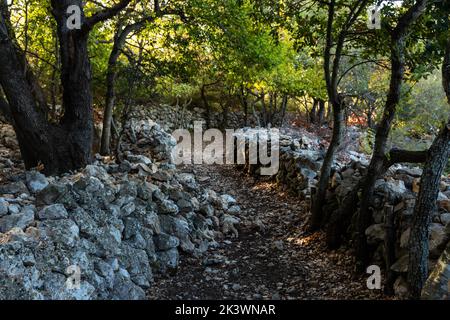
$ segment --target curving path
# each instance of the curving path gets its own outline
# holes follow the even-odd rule
[[[150,299],[340,299],[382,299],[381,292],[368,290],[366,286],[366,278],[356,278],[352,275],[353,261],[350,253],[345,251],[329,252],[325,249],[323,234],[319,233],[307,236],[304,230],[308,215],[307,204],[280,191],[274,183],[246,176],[232,166],[194,166],[184,170],[195,174],[200,183],[218,192],[228,193],[236,198],[242,210],[240,217],[242,221],[238,239],[228,239],[220,243],[220,247],[209,251],[206,256],[199,259],[191,257],[183,256],[177,274],[170,276],[156,276],[156,282],[148,294]]]

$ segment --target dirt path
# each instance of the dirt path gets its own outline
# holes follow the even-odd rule
[[[218,192],[228,193],[236,198],[242,210],[240,217],[242,221],[238,239],[229,239],[220,243],[220,247],[209,251],[206,256],[200,259],[183,256],[177,274],[172,276],[156,276],[156,282],[149,294],[149,299],[330,299],[373,299],[380,298],[380,292],[375,292],[367,289],[365,277],[356,279],[352,276],[353,260],[348,252],[326,252],[324,245],[323,234],[318,233],[311,236],[305,236],[305,224],[307,219],[306,204],[291,196],[281,193],[274,183],[258,180],[244,175],[231,166],[198,166],[184,169],[185,171],[194,173],[201,184]]]

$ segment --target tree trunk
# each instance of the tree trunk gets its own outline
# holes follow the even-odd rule
[[[341,143],[344,130],[343,116],[344,118],[343,108],[339,102],[333,106],[333,119],[334,123],[333,130],[332,139],[321,168],[319,182],[317,186],[316,198],[314,200],[314,205],[312,209],[312,213],[309,228],[312,231],[316,230],[322,226],[323,222],[323,216],[322,207],[326,200],[326,194],[328,187],[328,183],[331,176],[331,171],[335,155]]]
[[[206,87],[204,84],[201,89],[201,96],[203,103],[204,108],[206,112],[206,127],[209,128],[210,128],[211,122],[211,109],[206,96]]]
[[[117,61],[126,42],[127,37],[133,32],[139,31],[144,27],[146,23],[154,21],[155,18],[163,14],[156,6],[155,9],[155,16],[148,16],[139,21],[129,25],[123,28],[119,26],[115,34],[113,47],[109,57],[107,75],[106,83],[107,87],[105,106],[104,113],[103,126],[101,142],[101,155],[109,155],[111,152],[110,148],[111,140],[111,130],[113,118],[115,99],[115,81],[118,73],[117,66]]]
[[[394,295],[394,289],[393,287],[395,282],[396,276],[395,272],[391,268],[395,262],[396,258],[396,246],[397,242],[396,231],[394,208],[390,205],[386,205],[384,209],[385,211],[385,233],[384,244],[385,252],[386,274],[386,278],[385,289],[384,291],[386,295],[390,296]]]
[[[370,224],[371,216],[371,212],[369,206],[376,180],[384,173],[386,169],[384,165],[385,157],[387,150],[387,143],[390,130],[400,98],[402,82],[404,77],[405,51],[405,43],[409,28],[418,18],[425,9],[427,2],[426,0],[416,2],[400,19],[396,28],[392,31],[391,38],[391,78],[389,91],[382,118],[378,126],[376,134],[374,150],[363,189],[360,206],[360,212],[357,221],[356,244],[357,272],[364,272],[369,259],[365,231]]]
[[[410,236],[409,249],[410,251],[408,279],[411,298],[416,299],[420,298],[423,286],[428,276],[429,236],[429,227],[431,220],[432,214],[437,210],[436,203],[438,196],[441,176],[448,162],[450,155],[450,118],[447,123],[442,128],[429,150],[427,159],[422,174],[419,194],[416,202]],[[447,40],[447,46],[442,69],[443,81],[443,86],[450,105],[450,41]]]
[[[248,97],[245,91],[245,89],[244,85],[241,85],[241,92],[240,94],[241,102],[244,112],[244,126],[248,126],[248,109],[249,105],[248,102]]]
[[[310,114],[310,121],[313,125],[314,124],[316,123],[317,113],[317,109],[318,103],[319,103],[317,99],[313,99],[313,105]]]
[[[414,211],[413,222],[411,230],[409,248],[410,255],[408,279],[410,287],[410,297],[416,299],[420,298],[422,288],[428,276],[428,264],[429,246],[428,244],[429,230],[432,214],[437,210],[436,203],[439,191],[440,181],[442,173],[447,165],[450,154],[450,133],[449,129],[450,125],[450,120],[442,129],[429,150],[429,154],[428,159],[424,167],[419,192]]]
[[[263,115],[263,125],[265,128],[268,124],[268,118],[266,105],[265,98],[265,94],[264,89],[261,94],[261,99]]]
[[[118,73],[117,66],[117,61],[121,53],[121,51],[125,43],[127,37],[133,30],[129,25],[122,31],[120,25],[114,37],[114,44],[109,57],[106,81],[107,88],[102,131],[100,154],[105,155],[109,155],[111,152],[110,148],[111,140],[111,131],[115,100],[115,81]]]
[[[63,89],[63,100],[64,114],[61,124],[67,135],[67,139],[63,144],[67,149],[68,162],[71,163],[67,168],[62,168],[63,171],[70,169],[82,167],[90,163],[91,159],[93,136],[93,115],[91,85],[91,69],[88,51],[88,39],[89,33],[81,30],[69,30],[66,25],[66,18],[67,6],[75,4],[82,8],[81,1],[61,1],[53,0],[52,3],[58,28],[57,30],[60,45],[61,67],[61,82]]]
[[[319,107],[317,117],[317,123],[321,126],[324,120],[325,110],[325,101],[320,99],[319,102]]]
[[[339,248],[352,219],[353,215],[357,209],[360,201],[359,194],[363,186],[367,185],[366,178],[367,180],[367,175],[361,179],[353,189],[345,198],[336,213],[333,214],[327,228],[327,244],[330,249],[335,249]],[[426,161],[427,153],[426,151],[412,151],[397,149],[390,149],[388,157],[385,157],[382,171],[385,172],[393,165],[397,163],[423,163]]]
[[[324,53],[324,66],[325,80],[329,99],[333,109],[333,133],[331,142],[326,154],[321,170],[316,196],[313,203],[312,214],[309,225],[309,230],[314,231],[318,229],[323,225],[324,221],[323,205],[325,204],[328,183],[331,176],[331,170],[335,155],[341,143],[344,127],[344,117],[345,107],[343,97],[338,93],[339,73],[345,42],[350,28],[356,21],[367,5],[368,0],[355,1],[350,6],[350,11],[342,28],[339,32],[336,40],[333,39],[333,29],[336,10],[336,1],[332,0],[328,2],[328,15],[326,37],[326,43]],[[332,47],[336,48],[332,54]],[[334,58],[331,64],[332,56]]]
[[[283,127],[285,119],[288,104],[289,96],[286,94],[284,94],[283,97],[281,111],[280,123],[280,127]]]
[[[52,12],[56,21],[61,61],[61,82],[63,89],[63,99],[64,115],[59,124],[51,124],[47,121],[45,113],[41,108],[42,100],[36,90],[37,81],[30,81],[30,71],[25,74],[19,70],[28,70],[22,53],[18,48],[10,26],[6,3],[2,0],[0,7],[0,82],[10,108],[14,127],[24,162],[28,169],[40,164],[44,165],[44,172],[48,174],[58,174],[83,167],[91,161],[93,133],[93,117],[91,87],[91,71],[88,53],[88,40],[89,32],[96,23],[102,21],[115,14],[128,4],[131,0],[124,0],[112,7],[99,12],[88,20],[81,11],[82,29],[69,30],[66,23],[67,7],[73,5],[83,8],[81,0],[51,0]]]

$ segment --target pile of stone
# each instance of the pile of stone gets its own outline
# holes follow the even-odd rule
[[[282,188],[298,196],[302,199],[309,199],[311,188],[317,184],[318,175],[323,159],[323,151],[318,149],[319,143],[305,136],[300,138],[294,138],[289,135],[278,133],[278,148],[276,149],[279,154],[279,169],[273,176],[280,184]],[[262,142],[268,141],[266,149],[271,150],[271,134],[274,134],[269,129],[261,128],[243,128],[234,134],[236,141],[242,141],[245,145],[245,154],[246,164],[243,166],[244,170],[253,175],[260,175],[262,167],[268,167],[262,165],[259,159],[251,159],[249,152],[251,143],[257,145]],[[236,143],[236,147],[240,145]]]
[[[371,202],[372,218],[372,223],[366,231],[366,235],[373,254],[373,264],[385,267],[386,255],[385,241],[388,222],[386,218],[387,210],[391,210],[394,215],[394,223],[396,238],[394,245],[396,254],[396,261],[390,268],[396,276],[394,287],[396,295],[403,298],[408,295],[406,282],[408,269],[409,243],[409,236],[415,204],[422,172],[420,168],[413,168],[402,165],[394,165],[387,173],[383,179],[379,179],[376,183],[374,195]],[[301,199],[309,199],[312,191],[316,185],[323,158],[324,152],[317,148],[318,143],[307,137],[302,137],[295,139],[289,136],[280,135],[280,168],[278,173],[274,176],[282,188],[291,191]],[[431,274],[423,292],[423,298],[440,299],[450,298],[448,294],[448,284],[450,272],[450,179],[442,178],[439,196],[437,203],[438,210],[433,213],[429,241],[430,259],[429,263]],[[353,151],[344,151],[333,164],[333,172],[325,206],[330,213],[338,209],[339,204],[367,172],[369,160],[364,154]],[[261,165],[247,163],[245,167],[249,173],[258,175]],[[257,137],[251,129],[243,133],[246,139],[246,143]],[[261,134],[266,135],[265,129],[258,129]]]
[[[12,126],[5,123],[0,122],[0,183],[2,180],[2,175],[8,175],[20,170],[23,170],[23,166],[20,153],[19,148],[15,134]]]
[[[239,220],[235,215],[239,213],[239,207],[230,195],[217,195],[213,190],[201,188],[192,175],[177,171],[170,160],[172,139],[154,121],[133,119],[127,125],[121,163],[112,162],[107,158],[98,157],[95,162],[79,172],[58,177],[46,177],[34,170],[10,177],[9,181],[0,185],[0,299],[146,299],[146,290],[153,284],[153,274],[171,272],[177,269],[181,252],[199,257],[209,248],[218,246],[223,239],[233,235]],[[146,154],[133,153],[137,150],[148,150]],[[134,149],[129,142],[130,137],[135,144]]]
[[[184,108],[180,106],[176,106],[165,104],[157,104],[159,105],[140,106],[134,109],[140,109],[145,113],[145,117],[151,118],[156,122],[160,124],[165,131],[171,132],[178,129],[193,129],[194,125],[194,122],[199,121],[206,123],[206,113],[204,109],[196,107],[192,108]],[[227,117],[227,128],[234,129],[240,128],[245,126],[244,119],[244,113],[240,111],[229,111]],[[222,128],[224,123],[224,116],[222,112],[212,111],[210,117],[210,128]],[[256,118],[249,113],[247,126],[256,126],[257,122]]]
[[[409,236],[411,228],[414,208],[422,172],[420,168],[413,168],[401,165],[395,165],[389,169],[384,178],[377,181],[370,206],[372,213],[372,222],[365,232],[373,257],[372,263],[386,268],[386,257],[387,251],[385,239],[388,228],[395,228],[395,240],[393,244],[396,261],[390,266],[390,270],[396,277],[394,288],[395,294],[401,298],[408,298],[407,280],[409,252]],[[430,255],[429,265],[432,272],[426,287],[431,288],[431,283],[434,283],[434,289],[424,290],[423,298],[443,299],[448,298],[448,276],[450,268],[448,261],[448,250],[443,252],[450,240],[450,193],[450,181],[442,178],[441,189],[437,203],[439,210],[433,213],[432,222],[430,226],[429,251]],[[334,173],[328,195],[327,203],[342,203],[344,198],[367,172],[368,163],[359,159],[353,159],[349,164]],[[393,214],[393,223],[389,221],[388,214]],[[435,284],[440,282],[440,287]],[[437,263],[439,257],[441,262]]]
[[[204,115],[203,110],[197,108],[193,108],[193,109],[174,106],[166,104],[153,105],[145,106],[140,106],[134,109],[138,109],[145,113],[146,117],[150,118],[161,125],[164,130],[168,132],[172,132],[177,129],[193,129],[194,123],[196,121],[204,121]]]

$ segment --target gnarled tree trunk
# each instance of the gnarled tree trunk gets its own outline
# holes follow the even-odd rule
[[[93,136],[93,117],[91,87],[91,70],[88,53],[88,40],[89,32],[95,24],[116,14],[125,7],[132,0],[125,0],[110,8],[101,11],[89,18],[84,17],[82,0],[51,0],[52,12],[57,24],[57,31],[61,61],[61,82],[63,89],[63,99],[64,115],[59,124],[48,123],[45,112],[42,107],[43,102],[36,90],[36,81],[30,81],[30,71],[24,72],[27,68],[23,53],[19,48],[9,21],[9,15],[6,0],[1,0],[0,5],[0,84],[3,89],[13,120],[13,125],[16,133],[23,159],[27,168],[35,167],[41,163],[44,167],[44,171],[48,174],[57,174],[81,168],[91,162],[91,152]],[[80,7],[82,25],[80,29],[69,29],[67,22],[67,8],[73,5]]]
[[[441,176],[448,162],[450,155],[450,119],[443,126],[440,132],[434,141],[428,152],[428,156],[422,174],[419,194],[416,202],[410,236],[409,249],[409,260],[408,279],[411,298],[416,299],[420,298],[422,289],[428,275],[429,237],[429,227],[431,220],[432,214],[437,210],[436,203],[438,196]],[[443,86],[450,105],[450,40],[447,40],[447,46],[442,69],[443,79]]]
[[[410,28],[423,12],[428,4],[428,0],[419,0],[400,18],[396,27],[391,34],[391,77],[389,90],[382,118],[377,128],[374,150],[363,187],[360,205],[360,212],[357,221],[356,248],[357,264],[357,272],[364,272],[368,261],[367,241],[365,231],[370,224],[371,214],[369,206],[371,197],[372,197],[376,180],[385,173],[386,168],[384,164],[387,151],[387,142],[391,127],[400,98],[402,82],[404,77],[405,43],[408,32]]]

